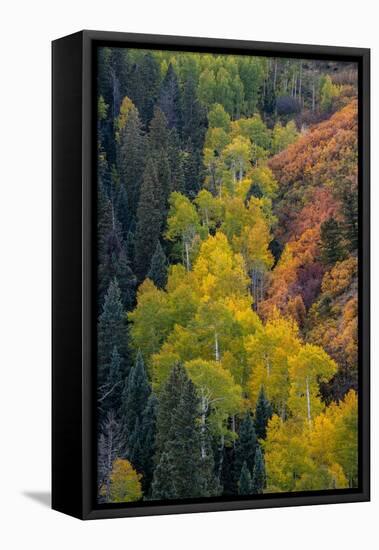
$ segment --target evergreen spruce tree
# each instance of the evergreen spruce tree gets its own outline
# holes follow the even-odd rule
[[[119,140],[119,168],[121,184],[124,186],[128,197],[128,203],[129,225],[135,217],[138,205],[144,170],[145,158],[145,140],[137,108],[133,107],[129,113],[124,128],[121,130]]]
[[[241,473],[239,478],[238,487],[238,494],[241,495],[251,495],[252,493],[252,481],[251,477],[246,461],[244,461],[242,466]]]
[[[140,56],[138,62],[128,53],[127,72],[126,95],[131,99],[138,109],[140,114],[143,127],[147,128],[153,116],[153,110],[159,94],[160,72],[159,62],[156,59],[149,51]]]
[[[200,172],[200,168],[202,161],[200,153],[194,149],[193,144],[191,139],[189,139],[186,145],[185,150],[184,174],[185,180],[185,195],[192,199],[195,198],[200,189],[200,179],[201,175]]]
[[[156,248],[160,233],[161,228],[162,214],[159,201],[157,198],[159,192],[156,168],[152,158],[147,163],[141,189],[140,198],[137,213],[137,221],[135,239],[135,273],[140,281],[144,279],[151,265],[151,260]]]
[[[157,287],[162,289],[166,286],[167,280],[167,269],[168,265],[166,256],[161,245],[158,240],[157,246],[151,261],[150,269],[147,275],[147,277],[151,279]]]
[[[348,250],[353,251],[357,249],[358,243],[358,205],[357,190],[346,189],[342,196],[342,209],[344,217],[343,229],[343,233],[346,240],[348,244]]]
[[[321,258],[324,265],[329,266],[333,265],[336,262],[345,258],[345,251],[342,242],[343,237],[342,233],[342,229],[338,221],[333,218],[330,218],[322,223],[320,234],[321,240],[320,244]]]
[[[170,134],[167,123],[167,120],[163,112],[158,107],[154,111],[154,116],[151,122],[149,130],[148,139],[149,153],[154,162],[157,179],[157,193],[156,197],[159,202],[161,210],[162,220],[166,217],[168,200],[169,195],[172,190],[172,185],[171,181],[172,177],[171,170],[173,168],[175,174],[181,167],[174,164],[175,158],[171,164],[169,156],[170,152]]]
[[[220,482],[223,488],[222,494],[228,496],[237,494],[237,488],[236,483],[234,477],[234,448],[223,446],[223,453],[221,469]]]
[[[126,257],[128,264],[133,271],[134,264],[135,246],[135,237],[134,233],[130,230],[129,230],[126,238],[125,245],[125,249]]]
[[[121,293],[116,279],[113,279],[110,284],[104,300],[103,308],[98,321],[98,386],[101,387],[109,383],[109,379],[112,357],[115,346],[122,359],[121,371],[126,367],[125,361],[128,343],[127,328],[125,324],[123,307],[121,299]]]
[[[257,439],[266,439],[266,430],[268,421],[272,414],[272,409],[270,404],[265,395],[263,386],[261,386],[256,406],[255,413],[254,423]]]
[[[151,390],[148,380],[141,352],[139,350],[136,360],[135,365],[131,368],[123,391],[120,411],[122,420],[122,426],[126,452],[129,457],[130,445],[137,441],[133,437],[137,420],[141,424],[143,412],[146,406]]]
[[[176,128],[179,134],[181,134],[183,121],[182,120],[182,113],[181,94],[177,77],[174,69],[171,63],[170,63],[166,74],[162,82],[158,102],[159,107],[165,115],[169,128]]]
[[[124,185],[120,184],[119,183],[116,195],[115,204],[115,210],[117,218],[120,222],[122,239],[125,241],[127,237],[128,232],[130,223],[130,216],[128,200],[126,189]]]
[[[255,460],[252,479],[252,494],[259,494],[263,493],[263,491],[266,485],[266,477],[264,459],[262,451],[260,445],[257,445]]]
[[[185,185],[184,162],[184,154],[182,150],[181,150],[179,137],[176,129],[172,129],[170,133],[169,138],[168,152],[168,156],[170,167],[171,178],[170,187],[170,192],[176,191],[185,194]]]
[[[249,472],[253,472],[255,452],[257,443],[256,434],[253,421],[250,414],[248,412],[243,419],[240,426],[239,435],[235,449],[234,475],[236,482],[238,482],[244,461],[246,462]]]
[[[122,382],[123,378],[122,359],[115,344],[111,355],[109,369],[107,376],[103,385],[98,385],[98,402],[100,411],[107,411],[111,409],[117,411],[120,406],[121,395],[122,391]]]
[[[107,200],[105,207],[98,225],[98,297],[99,303],[102,303],[105,294],[111,281],[115,278],[117,274],[118,258],[123,245],[122,238],[122,233],[120,224],[117,218],[114,206],[112,200]]]
[[[144,494],[149,494],[154,470],[155,441],[156,435],[156,424],[158,408],[158,400],[155,394],[153,392],[149,398],[143,413],[140,428],[141,463],[143,472],[142,485]]]
[[[196,393],[195,387],[191,380],[187,378],[183,387],[179,403],[172,415],[172,422],[167,442],[165,447],[171,467],[171,478],[175,491],[175,498],[183,498],[198,497],[203,495],[204,487],[204,480],[201,465],[199,417],[199,399]]]
[[[126,246],[125,244],[121,250],[119,255],[117,264],[116,269],[116,275],[119,285],[121,293],[121,297],[124,308],[126,311],[130,311],[134,307],[136,299],[136,290],[137,280],[130,266],[127,255]]]
[[[187,376],[183,366],[179,363],[176,363],[172,369],[168,378],[159,395],[159,404],[157,418],[156,454],[156,462],[158,463],[161,455],[165,449],[172,423],[172,417],[176,408],[177,408]]]
[[[182,138],[184,143],[190,139],[193,144],[195,150],[202,152],[204,144],[205,135],[208,124],[207,116],[205,108],[198,100],[195,80],[193,76],[189,76],[184,83],[182,107],[183,115],[183,123]]]
[[[168,455],[166,452],[163,452],[155,470],[152,484],[151,497],[154,500],[166,500],[171,499],[176,497],[175,489],[173,485],[172,474],[172,465]]]

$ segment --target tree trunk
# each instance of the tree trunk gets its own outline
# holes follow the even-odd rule
[[[310,398],[309,383],[308,376],[306,379],[306,388],[307,406],[307,414],[308,422],[311,423],[311,407]]]
[[[187,241],[185,241],[184,246],[185,246],[185,250],[186,266],[187,271],[191,270],[190,269],[190,265],[189,250],[189,245]]]
[[[220,355],[219,346],[218,335],[216,331],[215,333],[215,359],[217,362],[220,361]]]

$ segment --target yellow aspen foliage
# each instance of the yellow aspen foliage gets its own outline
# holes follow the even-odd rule
[[[139,501],[142,497],[142,493],[140,479],[141,481],[142,476],[136,472],[128,460],[120,459],[116,459],[113,464],[112,471],[110,475],[110,503]]]
[[[257,330],[255,335],[245,337],[245,345],[247,356],[247,361],[250,368],[250,376],[248,384],[248,392],[253,407],[255,407],[260,390],[263,385],[267,397],[273,406],[275,411],[284,417],[286,413],[286,408],[290,390],[289,367],[289,357],[298,353],[301,346],[296,325],[292,320],[281,318],[277,312],[274,318]]]
[[[319,382],[328,382],[337,371],[337,365],[321,347],[310,344],[306,344],[300,348],[297,354],[290,356],[288,360],[290,383],[290,394],[288,402],[289,409],[293,415],[308,420],[308,423],[323,410],[325,406],[321,400],[319,392]]]

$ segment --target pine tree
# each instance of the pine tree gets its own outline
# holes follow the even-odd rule
[[[252,493],[252,481],[251,477],[246,461],[244,461],[242,466],[241,473],[239,478],[238,487],[238,494],[241,495],[251,495]]]
[[[263,491],[266,485],[266,477],[264,459],[262,451],[260,445],[257,445],[255,460],[252,479],[252,494],[259,494],[263,493]]]
[[[177,77],[171,62],[161,85],[158,103],[159,107],[165,115],[169,128],[176,128],[180,136],[183,122],[182,119],[182,115],[181,94]]]
[[[193,144],[195,150],[199,151],[203,150],[205,135],[208,123],[206,111],[203,105],[198,101],[196,83],[193,76],[189,76],[185,81],[184,85],[182,107],[183,115],[183,124],[182,137],[184,144],[189,138]]]
[[[139,280],[143,280],[151,265],[151,260],[156,248],[160,233],[161,228],[162,214],[157,196],[159,191],[156,168],[152,159],[150,159],[147,164],[141,189],[140,198],[137,213],[137,222],[135,238],[135,272]]]
[[[135,430],[137,420],[141,424],[143,412],[146,406],[151,390],[148,380],[141,352],[139,350],[135,364],[130,370],[122,396],[121,411],[122,425],[126,451],[126,455],[129,456],[129,451],[130,439],[133,439],[133,434]]]
[[[116,279],[113,279],[110,284],[104,300],[104,304],[98,322],[98,387],[107,386],[109,380],[112,357],[115,346],[121,357],[122,363],[120,369],[122,370],[127,366],[125,361],[128,343],[127,328],[125,324],[123,307],[121,299],[121,293]]]
[[[126,238],[125,245],[125,249],[126,257],[128,264],[133,271],[134,264],[135,246],[135,236],[133,232],[134,231],[129,230]]]
[[[145,140],[138,111],[135,107],[130,110],[125,126],[120,132],[119,145],[119,168],[121,183],[125,188],[128,198],[129,225],[135,217],[139,201],[140,190],[142,183],[145,159]]]
[[[321,240],[320,244],[321,258],[323,263],[327,266],[331,266],[336,262],[345,258],[345,251],[342,242],[343,237],[342,233],[342,229],[338,221],[333,218],[330,218],[322,223],[320,233]]]
[[[251,415],[248,412],[243,419],[240,426],[239,435],[236,445],[235,451],[234,474],[235,480],[238,481],[241,474],[243,463],[246,462],[249,471],[252,472],[254,465],[254,460],[257,441],[254,425]]]
[[[257,439],[266,439],[266,430],[268,421],[272,414],[272,409],[270,404],[265,395],[263,386],[261,386],[256,406],[255,413],[254,423]]]
[[[158,288],[165,288],[167,281],[167,269],[168,265],[166,256],[161,245],[158,240],[157,246],[151,261],[150,269],[147,275],[147,277],[151,279]]]
[[[193,144],[191,139],[189,139],[186,144],[185,151],[184,171],[185,181],[185,193],[187,197],[194,199],[198,193],[200,189],[200,185],[201,177],[200,168],[202,161],[200,153],[194,149]]]

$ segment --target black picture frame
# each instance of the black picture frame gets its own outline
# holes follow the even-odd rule
[[[88,519],[292,506],[366,501],[370,500],[370,49],[258,42],[233,40],[135,34],[84,30],[52,42],[52,210],[53,216],[52,287],[52,508],[81,519]],[[100,45],[123,45],[128,47],[223,53],[354,61],[358,63],[359,87],[359,461],[360,482],[358,488],[295,493],[267,494],[226,500],[221,498],[161,503],[148,502],[124,504],[98,505],[95,497],[96,445],[93,396],[95,392],[94,358],[96,326],[95,317],[95,263],[96,221],[95,217],[96,195],[94,191],[96,131],[95,70],[95,48]]]

